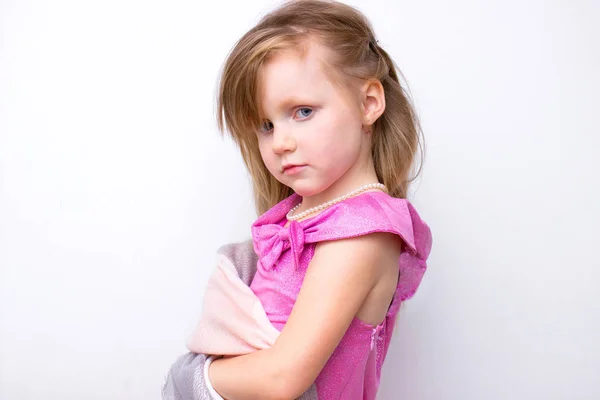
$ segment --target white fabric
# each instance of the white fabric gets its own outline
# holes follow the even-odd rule
[[[206,386],[209,392],[213,399],[214,400],[224,400],[215,390],[210,381],[209,376],[209,368],[213,360],[214,360],[219,357],[214,356],[210,355],[207,359],[204,366],[204,378]]]

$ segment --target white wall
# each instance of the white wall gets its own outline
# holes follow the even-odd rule
[[[0,399],[100,399],[125,400],[158,399],[164,375],[177,356],[185,351],[184,340],[194,325],[203,290],[217,248],[224,243],[249,237],[249,225],[255,218],[246,174],[234,146],[218,137],[213,118],[215,81],[222,61],[235,40],[274,2],[123,1],[3,1],[0,9]],[[420,400],[600,399],[599,297],[598,224],[600,219],[597,111],[600,87],[600,7],[596,1],[354,1],[373,21],[382,44],[394,56],[410,82],[427,138],[427,161],[413,201],[435,233],[430,268],[417,296],[402,310],[396,338],[385,366],[380,398]]]

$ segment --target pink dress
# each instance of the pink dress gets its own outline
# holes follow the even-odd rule
[[[413,296],[419,285],[426,268],[426,261],[431,249],[432,239],[430,228],[424,223],[408,200],[394,198],[382,192],[374,191],[361,194],[336,204],[313,217],[297,222],[292,222],[286,227],[286,213],[302,199],[295,194],[280,202],[256,220],[252,227],[252,236],[255,250],[259,257],[257,272],[250,287],[260,300],[270,321],[278,330],[282,330],[291,312],[301,287],[308,266],[318,242],[359,236],[375,232],[389,232],[399,235],[405,243],[399,262],[400,276],[394,298],[383,322],[375,327],[355,318],[316,380],[316,385],[319,399],[325,400],[340,399],[348,400],[361,399],[375,399],[379,385],[382,366],[391,340],[395,319],[401,302]]]

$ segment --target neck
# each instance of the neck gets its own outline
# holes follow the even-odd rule
[[[386,190],[385,186],[380,183],[373,183],[364,185],[344,195],[327,202],[323,203],[318,206],[311,208],[303,212],[296,214],[295,213],[299,205],[293,208],[288,212],[286,216],[289,221],[297,221],[315,214],[320,212],[327,208],[332,206],[340,202],[366,192],[371,191],[376,189],[381,190]]]

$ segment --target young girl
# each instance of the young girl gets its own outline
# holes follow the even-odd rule
[[[262,214],[252,226],[252,239],[259,258],[257,271],[250,286],[280,335],[272,347],[245,355],[215,359],[208,367],[208,377],[217,393],[225,399],[296,399],[315,382],[319,399],[375,399],[399,305],[417,291],[431,247],[431,232],[407,199],[409,175],[420,142],[417,119],[390,56],[380,47],[366,18],[357,10],[336,2],[304,0],[289,2],[267,15],[238,42],[224,65],[218,102],[219,126],[230,133],[237,144],[252,177],[258,212]]]

